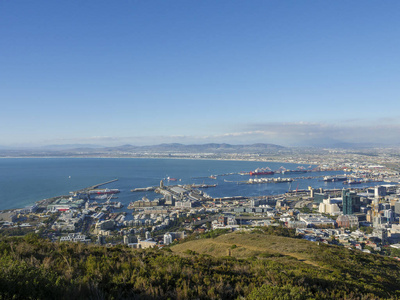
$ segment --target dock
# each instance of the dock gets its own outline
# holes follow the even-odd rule
[[[156,191],[154,190],[158,187],[155,186],[154,187],[138,188],[132,189],[131,192],[141,192],[152,191]]]
[[[192,188],[208,188],[215,187],[218,185],[216,184],[193,184],[189,186]]]
[[[118,181],[118,178],[102,183],[98,184],[88,188],[89,189],[95,189],[99,187],[100,186],[108,184],[114,182]]]
[[[97,184],[92,186],[81,189],[74,192],[69,192],[72,193],[84,193],[88,191],[88,190],[92,190],[97,188],[103,185],[104,185],[118,181],[118,178],[111,180],[106,182]]]

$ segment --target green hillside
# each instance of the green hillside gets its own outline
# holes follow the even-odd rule
[[[182,255],[192,253],[200,255],[211,255],[217,257],[231,256],[238,261],[253,261],[256,269],[260,268],[267,274],[263,281],[263,287],[255,290],[251,293],[249,298],[254,299],[258,297],[269,295],[272,299],[278,295],[288,295],[287,299],[332,298],[361,299],[390,298],[398,298],[400,294],[400,262],[391,258],[368,254],[336,246],[326,245],[322,243],[315,243],[300,239],[271,235],[258,231],[250,233],[234,233],[226,234],[213,238],[206,239],[200,238],[176,245],[172,247],[173,252]]]
[[[241,234],[232,233],[210,238],[211,235],[198,236],[166,249],[135,250],[122,246],[107,247],[89,246],[81,244],[53,243],[40,239],[33,235],[29,235],[24,238],[0,238],[0,299],[379,299],[400,299],[400,263],[390,258],[353,251],[343,248],[317,244],[298,239],[272,235],[259,231]]]

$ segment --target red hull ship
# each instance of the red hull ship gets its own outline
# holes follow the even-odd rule
[[[95,194],[101,195],[102,194],[115,194],[121,192],[117,189],[93,189],[95,190],[90,190],[89,193],[90,195]]]

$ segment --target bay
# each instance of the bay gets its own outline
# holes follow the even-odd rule
[[[131,189],[141,187],[155,186],[160,184],[160,180],[164,180],[166,184],[218,184],[216,188],[203,189],[206,193],[215,198],[230,196],[251,196],[251,197],[282,194],[291,189],[306,189],[310,186],[317,188],[343,188],[343,184],[339,182],[323,183],[322,178],[299,180],[289,183],[244,185],[236,182],[249,180],[250,176],[237,174],[242,171],[250,171],[263,167],[268,167],[273,170],[277,170],[282,166],[288,169],[296,169],[299,165],[309,169],[310,166],[287,163],[246,161],[204,160],[171,159],[111,158],[2,158],[0,162],[0,210],[19,208],[32,204],[37,201],[56,196],[66,195],[70,192],[118,178],[119,180],[101,187],[121,189],[117,196],[119,201],[126,206],[132,201],[140,200],[144,195],[150,199],[160,196],[152,192],[131,193]],[[286,177],[319,176],[342,174],[344,172],[332,171],[330,172],[314,172],[303,174],[276,174],[272,177]],[[215,179],[208,178],[212,175],[220,175],[229,173],[236,173],[231,175],[219,176]],[[168,177],[175,178],[179,180],[175,182],[165,180]],[[367,183],[362,186],[376,185],[376,183]]]

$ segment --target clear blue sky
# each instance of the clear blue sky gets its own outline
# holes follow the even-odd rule
[[[256,142],[294,144],[312,139],[329,138],[348,141],[371,141],[388,142],[400,136],[400,1],[297,1],[204,1],[111,1],[107,0],[29,1],[0,1],[0,146],[87,143],[104,145],[135,144],[156,144],[164,142],[198,143],[213,142],[247,143]]]

